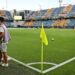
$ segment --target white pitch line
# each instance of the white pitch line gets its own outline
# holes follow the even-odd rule
[[[10,56],[9,58],[8,56],[8,61],[11,60]]]
[[[40,73],[41,73],[41,70],[38,69],[33,67],[29,66],[26,64],[16,59],[9,56],[11,59],[12,60],[22,65],[31,69]]]
[[[43,64],[53,65],[57,65],[57,64],[49,62],[43,62]],[[41,62],[35,62],[31,63],[26,64],[29,66],[30,65],[37,64],[41,64]]]
[[[75,60],[75,57],[74,57],[70,59],[57,65],[55,66],[53,66],[53,67],[43,71],[43,75],[44,74],[51,71],[56,69],[62,66]]]

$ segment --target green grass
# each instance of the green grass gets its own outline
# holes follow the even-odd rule
[[[40,29],[9,29],[12,38],[8,45],[8,52],[9,56],[13,57],[25,63],[38,62],[40,62],[41,58],[40,60],[41,56],[41,46],[40,33]],[[44,60],[45,62],[49,62],[60,63],[71,58],[75,56],[75,30],[69,29],[45,29],[49,43],[49,45],[48,46],[44,46]],[[58,71],[54,72],[54,70],[52,74],[48,73],[45,75],[73,75],[75,74],[71,74],[71,71],[70,72],[70,74],[68,74],[69,69],[70,67],[68,68],[69,67],[63,69],[67,71],[67,72],[63,71],[65,73],[61,73],[62,69],[61,68],[61,72],[58,68]],[[51,40],[53,36],[54,40],[55,39],[54,41]],[[72,64],[72,62],[70,65],[75,65],[75,63]],[[72,66],[72,67],[74,70],[75,68]]]

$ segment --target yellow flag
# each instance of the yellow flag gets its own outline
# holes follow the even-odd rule
[[[48,45],[48,42],[45,31],[44,30],[43,24],[42,22],[41,34],[40,32],[40,37],[42,41],[45,45]]]

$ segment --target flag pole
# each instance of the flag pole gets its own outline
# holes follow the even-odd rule
[[[40,43],[42,43],[41,50],[41,75],[43,72],[43,59],[44,55],[43,46],[43,42]]]
[[[43,75],[44,65],[44,45],[43,45],[44,43],[47,47],[48,43],[47,39],[44,29],[43,24],[42,22],[41,34],[40,32],[41,44],[41,67],[40,65],[41,69],[41,75]]]

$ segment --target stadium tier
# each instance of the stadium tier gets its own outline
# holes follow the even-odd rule
[[[73,17],[75,14],[75,5],[73,5],[71,11],[66,15],[69,17]]]
[[[6,22],[6,26],[8,27],[12,27],[12,24],[11,23],[13,22],[13,18],[10,12],[6,10],[0,10],[0,16],[3,16],[5,18]]]
[[[51,17],[55,18],[59,18],[59,15],[60,13],[63,9],[63,7],[58,7],[60,8],[54,8],[54,10],[51,15],[53,15]]]
[[[64,17],[68,17],[68,12],[69,14],[72,9],[72,5],[70,5],[65,7],[64,7],[60,14],[60,16]]]
[[[12,12],[4,10],[0,10],[0,16],[1,16],[5,17],[6,21],[7,27],[32,27],[30,28],[35,27],[37,27],[35,28],[41,27],[43,21],[44,25],[44,27],[49,28],[49,27],[53,27],[58,28],[56,27],[65,28],[75,28],[75,5],[68,5],[68,6],[56,8],[54,8],[42,10],[33,11],[29,10],[16,11],[16,9],[12,14]],[[22,19],[20,20],[14,20],[14,17],[12,17],[16,15],[18,16],[22,16]]]
[[[12,17],[10,12],[5,10],[0,10],[0,16],[2,16],[7,20],[13,20],[13,17]]]
[[[28,26],[33,27],[41,27],[43,21],[44,24],[44,27],[49,28],[47,27],[52,27],[59,28],[57,27],[62,28],[74,28],[75,26],[75,21],[74,23],[75,19],[75,14],[74,16],[75,10],[75,5],[69,5],[65,7],[53,8],[45,10],[35,11],[31,14],[30,13],[30,17],[27,18],[27,20],[25,20],[24,26],[26,26],[30,27]],[[27,21],[28,23],[29,24],[26,23]],[[28,18],[29,18],[30,19],[28,19]],[[31,23],[32,22],[34,23]],[[31,25],[30,26],[30,24],[31,24]]]
[[[42,17],[42,19],[49,19],[50,18],[53,11],[53,8],[49,9],[48,8],[46,12]]]
[[[68,27],[71,28],[75,27],[75,19],[69,19],[69,22]]]

